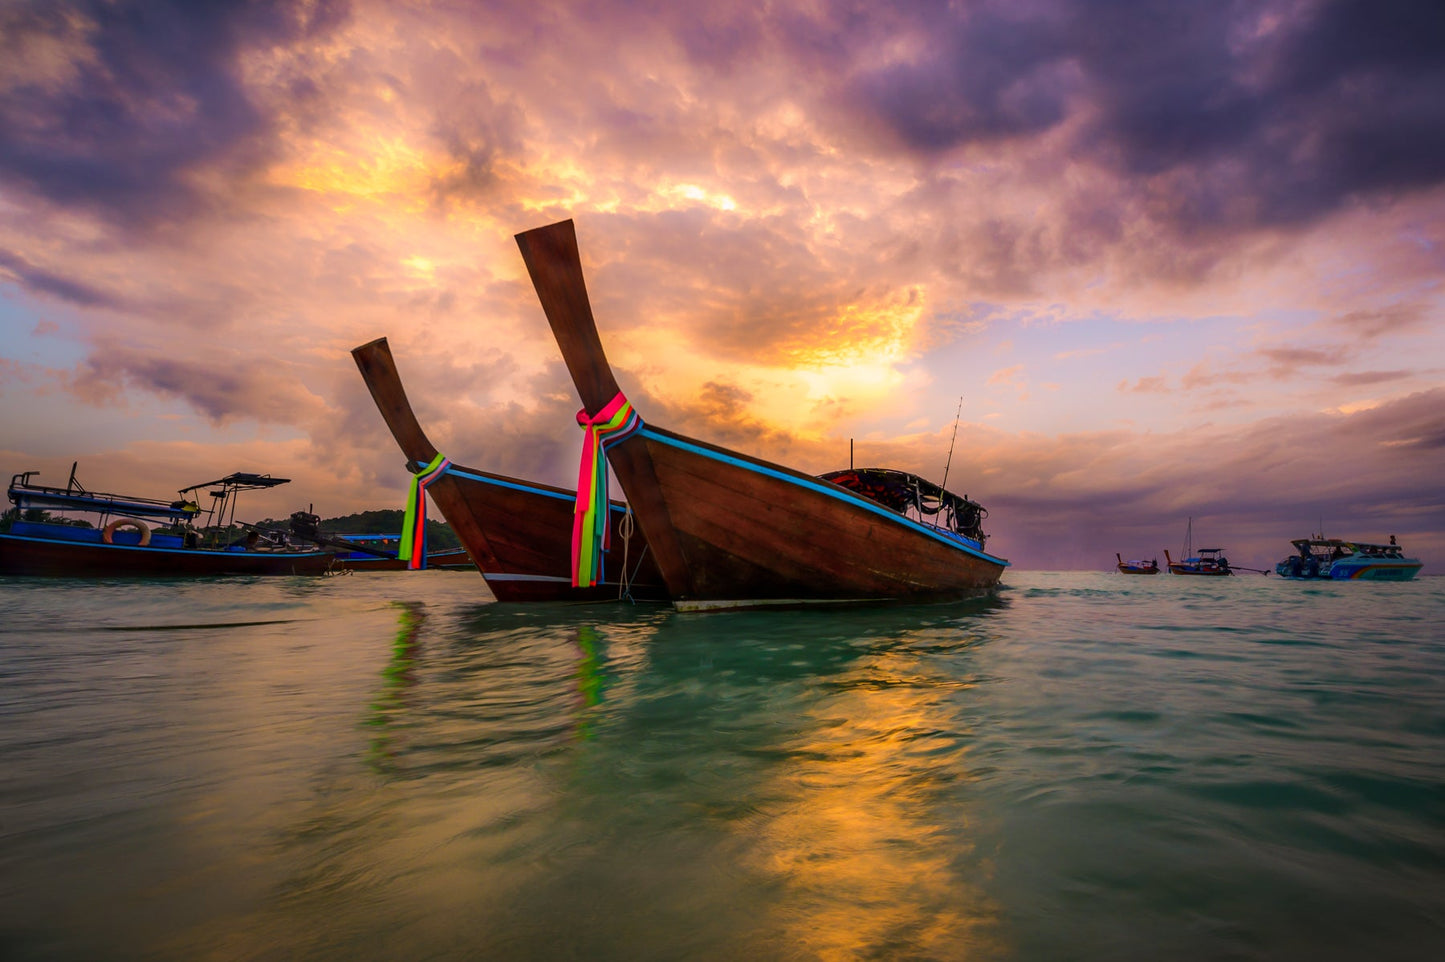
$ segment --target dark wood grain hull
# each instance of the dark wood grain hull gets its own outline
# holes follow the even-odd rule
[[[490,473],[455,464],[426,490],[473,559],[494,596],[502,602],[601,601],[627,596],[640,600],[666,600],[667,590],[639,526],[634,525],[630,539],[624,533],[625,505],[613,501],[610,512],[611,550],[604,553],[604,578],[594,587],[574,587],[571,583],[571,537],[575,499],[574,491]],[[352,352],[379,409],[404,455],[415,464],[429,464],[438,452],[422,431],[408,402],[385,338],[361,346]]]
[[[621,528],[626,505],[614,501],[611,513],[612,549],[604,554],[604,579],[593,587],[574,587],[571,583],[571,538],[575,492],[454,465],[452,471],[432,484],[427,491],[475,561],[496,599],[508,602],[617,600],[624,592],[639,600],[664,600],[667,592],[642,536],[635,526],[629,543]]]
[[[678,564],[663,571],[677,607],[684,609],[870,601],[941,601],[973,596],[996,585],[1007,564],[945,532],[914,522],[829,482],[651,426],[608,451],[615,471],[631,498],[646,537],[675,545]],[[639,498],[640,483],[648,497]]]
[[[0,575],[63,577],[202,577],[228,575],[321,575],[331,570],[334,556],[328,552],[241,552],[100,544],[0,535]]]
[[[609,461],[628,498],[676,606],[684,609],[835,602],[952,600],[978,594],[996,585],[1007,563],[946,532],[914,521],[828,481],[649,425],[606,449]],[[586,293],[573,227],[570,220],[516,236],[550,325],[588,415],[596,415],[620,392],[598,337]]]

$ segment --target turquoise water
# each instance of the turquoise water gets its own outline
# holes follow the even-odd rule
[[[1440,959],[1445,932],[1445,578],[1377,585],[1010,571],[996,598],[960,606],[688,615],[654,607],[505,607],[491,604],[476,574],[441,572],[177,583],[0,581],[0,959],[276,959]]]

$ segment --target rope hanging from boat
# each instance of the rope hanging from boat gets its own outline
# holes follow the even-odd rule
[[[632,435],[644,424],[620,390],[596,415],[589,416],[584,406],[575,417],[585,433],[579,468],[572,542],[572,583],[574,587],[590,587],[605,579],[602,569],[602,552],[610,547],[608,479],[606,449]]]
[[[439,478],[446,474],[451,465],[451,461],[439,452],[420,472],[412,476],[403,520],[401,540],[397,557],[408,562],[409,570],[418,570],[426,568],[426,489]]]

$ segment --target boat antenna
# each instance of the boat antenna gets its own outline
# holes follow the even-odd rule
[[[854,470],[854,439],[850,438],[850,461],[849,470]]]
[[[961,415],[961,408],[964,397],[960,396],[958,407],[956,414],[954,427],[947,460],[943,477],[943,481],[939,488],[946,489],[946,485],[949,472],[951,465],[951,459],[956,440],[959,418]]]

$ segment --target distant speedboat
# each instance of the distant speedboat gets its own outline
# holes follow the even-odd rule
[[[1317,537],[1292,540],[1296,553],[1278,563],[1275,570],[1282,577],[1301,580],[1320,579],[1343,580],[1381,580],[1400,581],[1411,580],[1424,565],[1419,560],[1405,557],[1401,546],[1395,542],[1393,535],[1388,545]]]
[[[1125,574],[1139,574],[1143,575],[1158,574],[1160,570],[1156,559],[1148,561],[1138,560],[1125,561],[1120,554],[1116,553],[1118,571]]]
[[[273,488],[290,480],[242,472],[179,490],[178,501],[131,497],[90,491],[77,482],[74,465],[65,489],[32,483],[33,471],[14,475],[7,493],[14,507],[8,532],[0,533],[0,575],[25,575],[95,577],[325,574],[332,569],[333,553],[291,544],[285,535],[234,522],[235,499],[238,491]],[[213,504],[204,511],[197,502],[201,492],[209,493]],[[70,518],[68,514],[82,514],[94,519]]]

